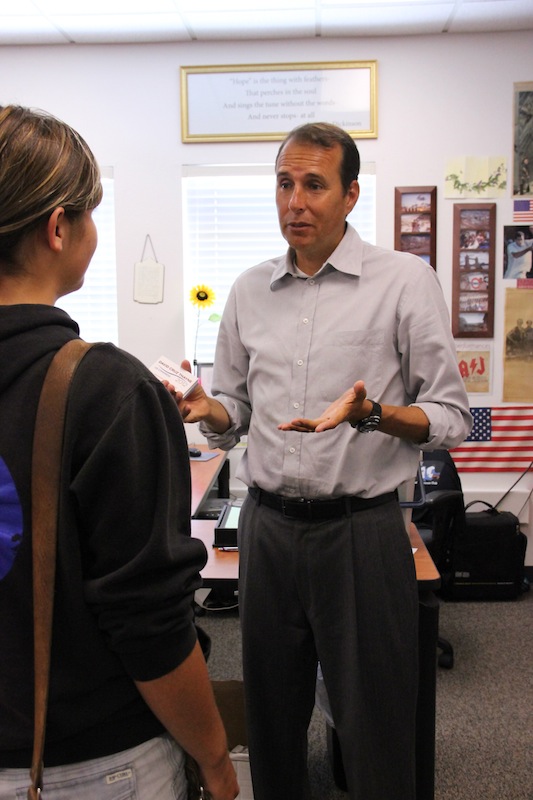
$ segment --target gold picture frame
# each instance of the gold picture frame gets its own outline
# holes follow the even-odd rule
[[[339,125],[354,138],[377,138],[377,61],[350,61],[345,62],[315,62],[238,65],[182,66],[180,70],[181,100],[181,135],[183,143],[258,141],[281,141],[295,126],[309,122],[330,122]]]

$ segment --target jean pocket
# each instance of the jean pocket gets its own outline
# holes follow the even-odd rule
[[[110,771],[103,771],[83,775],[83,769],[77,777],[71,776],[63,778],[52,776],[47,777],[45,768],[42,794],[43,800],[137,800],[135,769],[128,765],[124,767]],[[16,790],[16,800],[27,800],[27,787]]]

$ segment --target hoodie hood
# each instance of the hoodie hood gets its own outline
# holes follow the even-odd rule
[[[5,391],[25,373],[47,356],[51,356],[60,347],[69,340],[79,336],[79,327],[65,311],[52,306],[33,304],[0,306],[0,395]]]

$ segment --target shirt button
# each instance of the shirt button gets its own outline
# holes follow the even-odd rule
[[[297,402],[296,402],[294,403],[293,404],[293,408],[298,409],[300,406],[301,405]]]
[[[302,324],[308,324],[308,320],[309,322],[308,318],[303,318],[302,322],[304,323]]]
[[[296,448],[292,447],[290,447],[289,450],[290,453],[293,454],[296,452]]]
[[[308,282],[309,285],[312,286],[314,285],[315,281],[312,279],[311,278]]]
[[[301,366],[303,365],[303,360],[299,359],[297,362],[298,365]]]

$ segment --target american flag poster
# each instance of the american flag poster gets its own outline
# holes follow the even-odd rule
[[[533,223],[533,200],[522,199],[514,201],[513,220],[516,223]]]
[[[504,407],[470,408],[474,421],[471,433],[465,441],[451,452],[458,471],[467,472],[523,472],[533,460],[533,406],[506,406]]]

